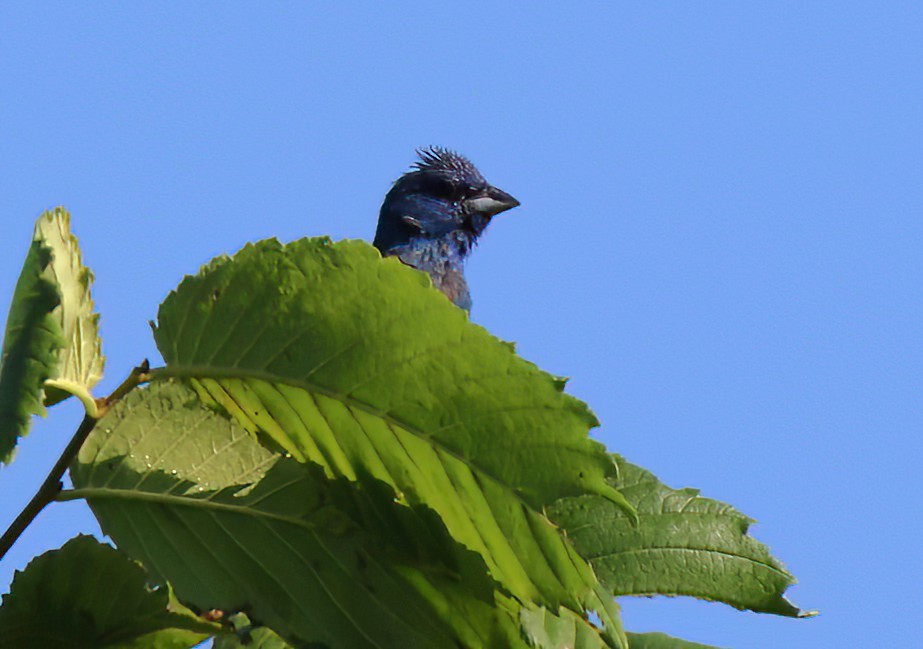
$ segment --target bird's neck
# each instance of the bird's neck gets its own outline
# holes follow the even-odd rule
[[[439,237],[423,236],[411,238],[407,243],[394,247],[391,252],[400,256],[403,261],[422,270],[427,270],[431,267],[443,265],[449,267],[462,270],[466,259],[471,253],[477,242],[477,234],[459,229],[447,233]]]
[[[444,292],[457,305],[470,311],[470,297],[464,275],[464,266],[465,260],[475,246],[477,237],[473,233],[456,230],[438,238],[419,237],[413,238],[406,244],[394,247],[389,253],[396,255],[405,263],[429,274],[436,288]]]

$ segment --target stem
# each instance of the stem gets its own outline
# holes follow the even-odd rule
[[[87,415],[40,487],[33,497],[12,523],[0,539],[0,559],[2,559],[15,542],[47,504],[53,500],[63,487],[61,480],[64,472],[95,425],[97,420]]]
[[[107,397],[103,401],[102,407],[100,409],[100,419],[107,409],[120,400],[140,384],[147,382],[150,378],[150,366],[148,360],[145,359],[140,365],[134,368],[126,379]]]
[[[98,417],[94,417],[87,414],[34,496],[16,518],[0,539],[0,561],[20,536],[36,517],[63,489],[62,476],[74,459],[88,436],[98,421],[111,406],[148,378],[149,365],[146,360],[134,368],[126,379],[110,396],[99,400]]]

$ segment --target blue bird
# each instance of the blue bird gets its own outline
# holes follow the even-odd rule
[[[428,273],[436,287],[458,306],[470,312],[471,299],[464,273],[464,263],[493,217],[520,204],[514,197],[490,184],[468,159],[453,151],[437,147],[417,150],[420,159],[411,170],[400,177],[387,194],[381,207],[374,244],[384,256],[397,256],[403,263]]]

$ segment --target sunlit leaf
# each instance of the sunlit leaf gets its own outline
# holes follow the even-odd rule
[[[60,207],[42,215],[37,221],[32,242],[15,289],[6,325],[0,362],[0,461],[9,462],[18,439],[28,433],[32,415],[45,415],[45,406],[52,405],[73,394],[78,396],[90,412],[96,408],[89,391],[101,377],[104,362],[98,330],[98,320],[90,293],[92,274],[83,264],[76,238],[70,233],[70,215]]]
[[[395,503],[393,489],[371,477],[358,483],[326,477],[319,466],[295,462],[265,449],[236,423],[202,405],[191,390],[178,383],[162,382],[132,393],[107,413],[82,449],[72,475],[77,490],[63,494],[62,499],[87,498],[107,534],[161,578],[169,581],[183,600],[202,610],[245,611],[256,623],[266,625],[291,640],[350,647],[430,647],[469,646],[526,647],[519,637],[517,604],[496,589],[481,558],[453,541],[436,515],[422,506],[410,507]]]
[[[641,524],[633,525],[623,513],[604,499],[594,496],[564,499],[549,510],[553,519],[565,528],[581,554],[589,560],[603,583],[616,595],[685,595],[722,602],[738,608],[790,616],[806,615],[784,598],[783,593],[795,580],[779,561],[772,557],[767,547],[747,534],[752,521],[729,505],[702,497],[693,489],[674,490],[661,483],[649,472],[614,455],[620,473],[610,481],[636,506]]]
[[[520,617],[524,633],[531,644],[542,649],[605,649],[607,646],[603,639],[593,626],[586,620],[565,609],[560,609],[558,615],[553,615],[545,607],[523,608]]]
[[[405,504],[426,506],[439,513],[454,538],[483,557],[493,577],[520,600],[600,612],[613,639],[622,635],[617,618],[606,619],[610,604],[599,599],[594,575],[541,510],[562,496],[595,493],[633,514],[622,495],[605,480],[615,467],[603,448],[586,434],[598,422],[585,405],[561,391],[562,382],[515,355],[510,346],[489,335],[429,286],[428,278],[356,240],[333,244],[322,238],[285,245],[271,240],[248,246],[232,258],[220,258],[183,283],[161,306],[155,337],[168,366],[163,374],[190,382],[200,395],[299,460],[316,462],[331,476],[354,480],[365,473],[390,485]]]

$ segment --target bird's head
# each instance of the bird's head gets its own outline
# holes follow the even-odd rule
[[[412,170],[400,177],[387,194],[381,207],[374,245],[386,253],[396,247],[404,246],[414,240],[449,239],[458,244],[461,255],[466,255],[495,215],[519,205],[519,201],[507,193],[491,185],[468,159],[458,153],[438,147],[431,147],[417,151],[420,158]]]

